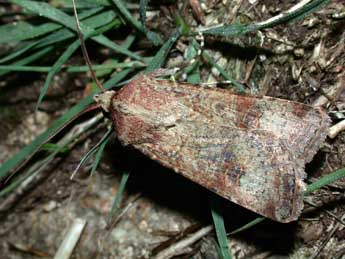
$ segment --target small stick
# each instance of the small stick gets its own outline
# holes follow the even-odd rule
[[[86,62],[87,66],[88,66],[91,73],[91,75],[96,84],[102,92],[105,92],[106,90],[97,78],[97,77],[92,66],[91,60],[90,60],[87,49],[86,48],[84,39],[83,35],[81,31],[81,27],[79,21],[77,13],[77,9],[76,7],[75,0],[72,0],[73,6],[74,15],[76,22],[77,33],[80,41],[81,45],[82,52]]]
[[[76,218],[73,223],[72,227],[69,230],[59,248],[54,257],[54,259],[66,259],[70,258],[75,247],[86,225],[86,220],[80,218]]]
[[[213,227],[214,226],[210,225],[203,228],[202,228],[190,236],[174,244],[156,255],[155,259],[161,259],[170,258],[174,256],[178,251],[183,249],[187,247],[203,237],[208,234],[213,230]]]
[[[328,136],[333,139],[334,138],[340,133],[340,132],[345,130],[345,119],[341,121],[330,128],[329,131]]]

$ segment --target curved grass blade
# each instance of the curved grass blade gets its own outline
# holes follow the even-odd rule
[[[170,50],[173,45],[179,37],[181,35],[180,30],[177,29],[170,37],[166,42],[160,49],[152,59],[149,64],[145,71],[148,72],[150,72],[161,67],[163,65]]]
[[[65,28],[52,32],[51,34],[32,42],[26,42],[18,46],[7,56],[1,59],[0,58],[0,63],[4,63],[13,59],[24,53],[33,47],[38,48],[46,46],[75,36],[76,35],[69,30]],[[108,23],[107,20],[109,20],[109,22],[114,19],[115,13],[112,11],[107,11],[113,13],[113,17],[108,17],[107,12],[104,12],[100,14],[87,19],[86,18],[102,10],[104,8],[93,8],[90,12],[89,10],[85,11],[80,14],[80,19],[85,19],[86,24],[95,28]],[[98,21],[102,21],[102,23],[98,25]],[[98,17],[100,15],[103,17]],[[58,25],[61,27],[63,26]]]
[[[146,24],[146,11],[148,3],[148,0],[140,0],[140,6],[139,11],[140,15],[140,19],[143,29],[146,34],[146,37],[156,46],[162,45],[163,43],[163,41],[159,35],[159,34],[156,33],[147,29]]]
[[[12,64],[12,65],[17,66],[24,65],[32,62],[40,58],[48,53],[54,49],[53,46],[49,46],[32,54]],[[2,71],[1,73],[0,71],[0,76],[2,76],[9,72],[10,71]]]
[[[77,31],[75,22],[74,17],[70,16],[56,8],[46,3],[42,2],[38,2],[27,0],[11,0],[11,2],[21,6],[26,9],[37,14],[57,22],[76,32]],[[92,36],[91,39],[105,46],[110,48],[119,53],[133,58],[138,60],[142,60],[142,57],[136,54],[121,46],[116,44],[108,38],[101,34],[96,36]],[[94,29],[88,26],[87,27],[85,23],[81,23],[81,30],[86,38],[90,37],[90,35],[94,35],[95,33]]]
[[[29,159],[30,159],[32,155],[36,153],[43,144],[47,142],[50,138],[54,136],[67,124],[75,118],[89,105],[93,102],[93,98],[92,94],[91,94],[79,102],[59,118],[53,122],[51,126],[44,132],[37,137],[29,144],[22,149],[15,155],[10,158],[3,163],[0,168],[0,180],[5,178],[12,170],[19,167]],[[110,89],[114,85],[119,82],[128,75],[131,69],[127,69],[122,71],[117,74],[110,80],[105,83],[104,86],[106,89]]]
[[[32,66],[10,65],[0,65],[0,71],[12,71],[31,72],[35,72],[48,73],[53,68],[50,66]],[[93,65],[94,70],[97,71],[105,71],[112,70],[118,68],[141,68],[146,66],[140,62],[134,61],[133,62],[117,63],[117,62],[99,65]],[[68,67],[64,67],[60,69],[62,70],[71,73],[75,73],[88,72],[89,68],[86,66],[70,66]],[[107,73],[108,75],[111,71]]]
[[[202,55],[206,60],[208,62],[218,70],[223,77],[231,82],[236,88],[239,92],[245,92],[245,89],[243,85],[239,83],[234,79],[230,76],[228,74],[223,68],[216,63],[208,53],[204,51]]]
[[[130,173],[126,171],[125,171],[122,176],[118,189],[118,190],[114,199],[111,210],[108,216],[108,220],[107,221],[110,226],[111,222],[111,221],[115,212],[119,209],[120,203],[122,199],[123,193],[129,177]]]
[[[124,3],[120,0],[112,0],[112,1],[117,8],[124,17],[139,31],[144,33],[144,29],[136,18],[132,16],[130,12],[127,9]]]
[[[60,70],[62,66],[70,57],[77,49],[81,44],[79,39],[76,39],[59,58],[54,64],[48,74],[43,87],[40,93],[35,109],[35,111],[37,111],[39,106],[41,103],[48,90],[50,83],[53,78],[54,75]],[[105,28],[101,28],[100,30],[107,30],[113,26],[113,24],[109,25],[111,26],[105,26]]]
[[[112,128],[110,128],[107,132],[96,145],[93,146],[86,154],[79,163],[78,165],[71,175],[71,177],[69,178],[73,179],[73,178],[77,172],[86,161],[95,153],[96,153],[98,148],[105,142],[107,143],[111,132],[112,132]],[[96,169],[95,167],[94,171]],[[97,163],[98,165],[98,162]]]
[[[0,26],[0,44],[4,44],[5,43],[22,41],[27,39],[31,39],[45,34],[56,30],[62,27],[61,25],[54,23],[46,23],[39,25],[33,25],[29,23],[22,21],[21,21],[14,24],[7,24]]]
[[[211,211],[214,224],[218,242],[220,247],[220,251],[221,257],[223,259],[231,259],[232,257],[231,251],[229,246],[225,228],[224,223],[224,221],[221,210],[221,202],[220,198],[212,194],[210,194],[210,199]]]
[[[49,86],[50,83],[53,78],[54,75],[60,70],[62,66],[78,48],[80,46],[80,42],[79,39],[75,40],[59,58],[54,64],[48,74],[43,87],[40,93],[35,109],[35,111],[37,111],[39,106],[41,103],[48,90]]]
[[[233,235],[239,233],[248,229],[252,227],[265,220],[267,218],[261,217],[259,217],[257,218],[252,221],[250,221],[250,222],[235,230],[229,233],[228,235]]]
[[[7,194],[12,191],[16,188],[20,186],[25,189],[25,186],[31,183],[34,178],[39,175],[42,170],[54,159],[56,155],[64,150],[69,151],[72,145],[74,145],[79,141],[75,142],[77,138],[83,136],[87,130],[92,130],[97,122],[102,119],[102,115],[97,117],[94,117],[89,120],[82,123],[78,125],[71,129],[71,131],[62,138],[55,147],[54,151],[52,152],[46,157],[44,159],[37,162],[32,166],[24,174],[17,177],[7,186],[0,191],[0,196]],[[83,130],[78,129],[82,124]]]
[[[303,18],[311,13],[327,4],[330,0],[312,0],[301,6],[298,4],[291,8],[289,10],[267,20],[267,21],[251,24],[237,24],[221,26],[216,27],[203,30],[200,32],[207,34],[225,36],[233,36],[255,31],[262,29],[269,28],[277,25],[295,21]]]
[[[101,143],[95,157],[92,168],[90,172],[90,176],[93,176],[97,168],[103,153],[104,149],[108,142],[113,131],[114,130],[110,127],[106,133],[101,140]]]
[[[339,169],[333,172],[332,173],[322,177],[322,178],[315,182],[307,186],[307,190],[305,191],[304,195],[308,194],[324,186],[332,183],[344,177],[345,177],[345,168],[341,168],[343,169]]]
[[[24,53],[28,50],[35,46],[37,43],[38,42],[33,42],[31,43],[27,43],[23,44],[16,49],[8,55],[0,59],[0,64],[3,63],[7,62],[19,56]]]

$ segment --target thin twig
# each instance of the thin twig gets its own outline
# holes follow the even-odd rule
[[[212,225],[210,225],[203,228],[192,234],[188,237],[174,244],[156,255],[155,259],[165,259],[170,258],[174,256],[180,251],[184,249],[197,241],[208,234],[214,229]]]
[[[80,23],[78,17],[77,10],[75,2],[75,0],[72,0],[73,6],[74,15],[76,22],[77,33],[81,44],[81,47],[83,55],[91,73],[91,75],[96,84],[102,92],[105,92],[106,90],[103,86],[99,81],[93,69],[91,61],[89,57],[88,52],[86,48],[85,43],[81,29]]]

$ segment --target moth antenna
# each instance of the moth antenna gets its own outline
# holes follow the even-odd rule
[[[79,21],[77,11],[75,0],[72,0],[74,15],[76,21],[76,25],[78,37],[80,41],[81,45],[82,52],[87,65],[91,73],[92,78],[95,82],[99,89],[103,92],[107,91],[106,90],[99,80],[98,80],[93,68],[91,61],[89,57],[88,52],[86,48],[84,39],[83,35],[81,31],[81,27]]]

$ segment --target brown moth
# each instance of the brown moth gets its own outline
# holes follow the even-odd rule
[[[256,98],[237,95],[223,89],[206,88],[194,85],[158,79],[150,75],[142,75],[118,91],[107,91],[94,98],[110,116],[118,138],[123,144],[132,146],[154,160],[225,198],[266,217],[281,222],[289,222],[297,219],[303,207],[303,194],[305,187],[303,180],[305,176],[304,167],[312,158],[325,140],[330,121],[329,117],[322,109],[299,103],[271,97]]]
[[[330,122],[329,116],[321,109],[300,103],[269,97],[256,98],[237,95],[223,89],[205,88],[193,85],[154,78],[154,73],[140,76],[118,91],[106,91],[97,79],[86,50],[77,15],[75,1],[72,0],[78,35],[86,62],[93,78],[103,93],[95,96],[95,101],[109,114],[118,138],[125,145],[130,145],[156,161],[225,198],[266,217],[281,222],[289,222],[297,219],[303,207],[303,193],[306,187],[303,180],[305,176],[304,167],[312,158],[325,140]]]

